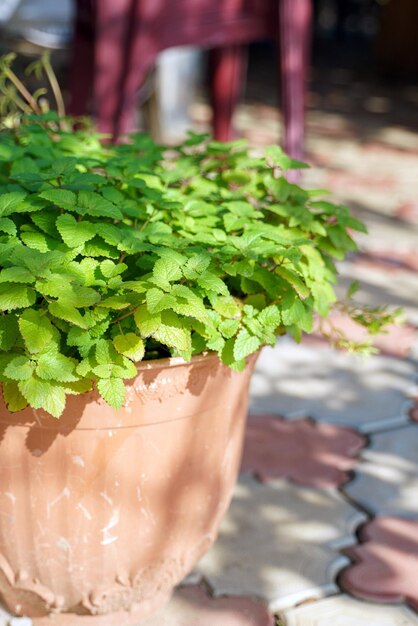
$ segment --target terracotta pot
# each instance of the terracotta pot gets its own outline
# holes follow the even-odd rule
[[[127,385],[127,402],[122,410],[116,411],[107,406],[95,392],[69,397],[64,415],[57,421],[43,412],[29,409],[10,415],[2,402],[0,417],[0,594],[7,609],[14,614],[30,616],[36,626],[122,625],[135,624],[147,617],[168,599],[174,586],[185,576],[214,541],[222,517],[228,505],[239,465],[247,407],[248,385],[256,357],[250,357],[246,370],[240,374],[231,371],[214,356],[195,357],[189,364],[173,359],[142,363],[137,378]]]

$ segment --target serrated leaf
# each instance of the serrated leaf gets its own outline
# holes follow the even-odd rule
[[[4,217],[5,216],[13,214],[20,206],[28,194],[22,190],[23,191],[14,191],[6,193],[0,195],[0,216]]]
[[[123,213],[110,201],[104,198],[101,194],[91,191],[79,191],[78,197],[77,208],[79,212],[96,217],[105,217],[117,220],[123,220]]]
[[[292,285],[300,297],[304,299],[308,297],[310,293],[310,291],[306,284],[304,283],[302,278],[293,271],[280,266],[275,269],[275,273]]]
[[[79,328],[86,329],[87,325],[83,317],[79,311],[75,307],[68,303],[57,301],[51,302],[48,306],[48,310],[53,316],[66,321],[79,327]]]
[[[284,300],[284,302],[281,311],[282,320],[284,325],[289,326],[300,323],[305,314],[305,309],[303,303],[297,298],[288,298]]]
[[[142,337],[146,338],[151,336],[158,328],[161,323],[161,314],[151,314],[145,305],[141,305],[135,312],[134,317],[135,322],[140,332]]]
[[[118,310],[122,310],[132,305],[132,299],[127,295],[117,295],[115,296],[111,296],[102,300],[99,304],[99,306],[108,309]]]
[[[124,335],[119,335],[115,336],[113,340],[113,344],[118,353],[122,354],[127,357],[135,361],[141,361],[144,355],[145,349],[144,343],[141,337],[138,336],[133,333],[127,333]]]
[[[66,397],[64,389],[60,386],[33,376],[32,378],[18,383],[19,390],[24,397],[33,409],[38,409],[42,408],[54,417],[58,418],[64,412]]]
[[[18,322],[20,331],[28,351],[33,354],[39,353],[52,347],[58,345],[60,337],[59,332],[51,323],[47,317],[39,311],[34,309],[28,309],[22,313]]]
[[[7,218],[0,218],[0,231],[4,232],[12,236],[15,236],[17,231],[15,223],[11,219]]]
[[[4,375],[8,378],[18,381],[23,380],[27,380],[32,377],[35,367],[35,363],[26,356],[22,354],[21,356],[17,356],[10,361],[4,370]]]
[[[212,291],[217,294],[228,295],[229,293],[228,289],[225,283],[214,273],[209,271],[205,271],[204,273],[197,277],[196,281],[200,287],[208,291]]]
[[[235,337],[226,341],[221,354],[221,358],[223,363],[232,369],[239,372],[244,371],[246,363],[244,358],[237,360],[234,354],[234,350],[236,339]]]
[[[102,397],[112,408],[119,409],[123,407],[125,400],[126,391],[124,383],[121,378],[110,378],[108,379],[102,379],[97,382],[97,387],[99,392]]]
[[[290,157],[278,146],[268,146],[264,152],[266,157],[272,161],[276,165],[281,169],[285,171],[292,169],[302,169],[310,167],[306,163],[295,160]]]
[[[222,321],[219,325],[219,330],[225,338],[229,339],[235,335],[240,325],[240,321],[235,319],[227,319]]]
[[[255,352],[259,349],[260,345],[260,340],[256,337],[250,334],[246,329],[242,329],[238,334],[235,340],[234,349],[234,358],[237,360],[245,359],[246,357]]]
[[[186,329],[177,314],[171,311],[163,311],[161,314],[161,323],[153,333],[154,339],[171,348],[174,348],[182,353],[191,350],[191,335],[190,330]]]
[[[77,222],[72,215],[64,214],[57,217],[56,224],[57,228],[65,244],[71,248],[75,248],[85,244],[87,242],[95,237],[96,233],[96,229],[92,223],[85,221]]]
[[[238,319],[241,314],[240,308],[237,303],[235,299],[231,296],[221,296],[216,298],[213,302],[213,306],[214,310],[224,317],[234,319]]]
[[[259,314],[257,320],[264,326],[274,329],[281,324],[281,314],[279,308],[275,305],[270,305],[262,310]]]
[[[0,283],[7,282],[22,283],[31,284],[35,282],[35,276],[27,269],[23,267],[16,266],[16,267],[5,268],[0,271]]]
[[[78,376],[74,375],[76,362],[61,354],[53,352],[47,352],[39,356],[36,368],[36,373],[41,379],[48,380],[54,380],[60,382],[74,382],[78,381]]]
[[[150,280],[155,284],[165,290],[170,290],[170,283],[181,279],[183,275],[178,262],[168,256],[159,259],[155,264],[152,273],[152,277]]]
[[[100,263],[100,270],[103,275],[107,278],[112,278],[117,276],[124,272],[127,269],[127,265],[123,263],[115,264],[112,260],[106,259]]]
[[[39,196],[51,202],[60,208],[70,210],[74,208],[76,201],[76,195],[72,191],[61,189],[49,189],[40,193]]]
[[[2,382],[2,392],[3,398],[6,404],[7,408],[10,412],[14,412],[22,410],[27,407],[28,403],[19,390],[18,383],[14,381],[9,382]]]
[[[0,316],[0,349],[6,351],[10,350],[14,345],[17,339],[19,333],[19,329],[16,315],[10,314]]]
[[[154,314],[160,312],[165,309],[169,309],[176,305],[176,299],[170,294],[166,294],[161,290],[157,288],[152,288],[147,291],[146,296],[147,307],[150,313]]]
[[[23,285],[7,283],[2,283],[0,286],[0,311],[6,311],[21,308],[26,308],[34,304],[36,300],[36,292],[31,288]]]

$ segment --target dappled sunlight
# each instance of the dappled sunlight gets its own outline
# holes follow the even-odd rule
[[[409,393],[415,379],[415,369],[412,364],[398,359],[379,356],[375,356],[365,359],[345,353],[339,353],[329,347],[315,348],[295,344],[289,339],[280,339],[275,348],[265,348],[258,362],[251,386],[252,412],[270,412],[290,417],[309,416],[322,420],[345,425],[360,425],[386,418],[396,418],[404,413],[405,395]]]

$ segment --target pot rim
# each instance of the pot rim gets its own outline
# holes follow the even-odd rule
[[[193,356],[187,361],[181,357],[169,357],[139,361],[136,365],[138,374],[139,372],[170,367],[176,367],[184,365],[189,365],[213,358],[220,359],[216,352],[207,352]],[[131,381],[132,379],[126,379]]]

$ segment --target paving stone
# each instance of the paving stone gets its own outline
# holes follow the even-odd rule
[[[153,617],[141,623],[141,626],[274,626],[274,620],[261,603],[250,598],[236,597],[212,598],[201,588],[197,586],[179,588],[175,593],[171,601]]]
[[[258,361],[251,385],[251,413],[272,413],[290,418],[310,416],[322,422],[328,422],[344,426],[355,427],[366,433],[393,425],[408,423],[407,413],[411,403],[406,397],[411,393],[416,376],[416,369],[412,363],[391,357],[373,356],[366,359],[353,355],[336,351],[329,347],[314,347],[296,344],[287,338],[281,338],[274,348],[264,348]]]
[[[353,481],[344,487],[344,491],[355,501],[375,514],[382,515],[404,515],[418,518],[418,425],[412,424],[408,426],[376,434],[372,437],[370,446],[362,451],[361,457],[362,462],[357,465],[355,477]]]
[[[368,603],[356,600],[344,595],[340,595],[302,606],[285,613],[285,626],[331,626],[378,626],[418,626],[418,618],[414,613],[404,606],[390,607],[386,605]]]
[[[415,249],[393,250],[383,250],[379,249],[371,249],[358,253],[355,258],[356,263],[366,267],[373,267],[389,273],[396,273],[400,270],[405,270],[414,272],[418,271],[418,251]]]
[[[355,466],[357,453],[366,443],[364,437],[351,430],[331,425],[318,424],[307,418],[289,422],[272,415],[249,416],[247,425],[243,458],[241,470],[243,473],[250,472],[263,482],[278,477],[287,477],[299,484],[315,487],[339,487],[349,478],[348,472]]]
[[[363,543],[347,550],[347,554],[356,562],[343,571],[339,580],[340,585],[347,591],[356,596],[364,599],[392,603],[405,602],[418,611],[418,522],[398,517],[379,517],[366,524],[361,530],[360,539]]]
[[[259,483],[249,477],[240,477],[231,506],[222,524],[220,535],[212,548],[197,566],[197,570],[205,579],[217,595],[252,595],[264,601],[272,612],[310,598],[317,598],[337,591],[335,575],[347,562],[344,557],[338,554],[337,549],[351,544],[355,541],[353,533],[358,524],[365,520],[365,516],[349,505],[336,491],[314,489],[297,486],[279,478],[268,484]]]

